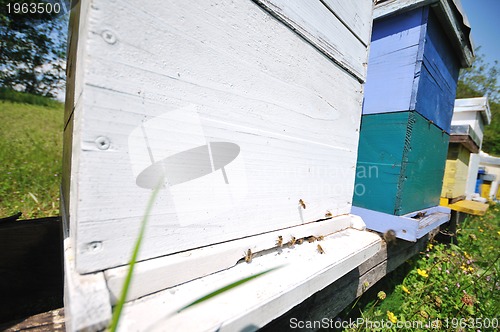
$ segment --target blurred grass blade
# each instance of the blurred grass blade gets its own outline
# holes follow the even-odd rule
[[[135,244],[127,275],[121,292],[120,297],[116,305],[114,310],[111,324],[109,328],[109,331],[113,332],[117,330],[118,325],[124,303],[125,303],[130,286],[134,268],[138,255],[145,231],[148,219],[153,206],[154,202],[159,191],[163,184],[163,178],[155,188],[152,193],[148,202],[146,210],[143,218],[141,222],[140,230]]]
[[[279,266],[264,271],[254,275],[244,278],[220,288],[215,291],[208,294],[200,298],[178,310],[177,313],[179,313],[190,307],[205,301],[213,297],[225,292],[229,290],[245,283],[249,281],[264,275],[268,273],[277,269],[281,268],[283,266]]]

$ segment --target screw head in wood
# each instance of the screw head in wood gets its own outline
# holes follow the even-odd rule
[[[110,145],[110,140],[106,137],[101,137],[103,136],[96,138],[95,142],[97,146],[100,150],[105,150],[109,149]]]
[[[112,31],[108,30],[103,30],[101,34],[102,38],[109,44],[115,44],[117,40],[116,36]]]

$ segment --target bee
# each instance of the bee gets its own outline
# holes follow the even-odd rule
[[[277,239],[276,244],[278,247],[282,247],[283,245],[283,238],[280,234],[280,236],[278,236],[278,241]]]
[[[327,210],[325,214],[326,219],[327,218],[329,218],[333,217],[333,213],[332,215],[331,211]]]
[[[426,216],[426,212],[418,212],[416,215],[417,218],[422,218]]]
[[[316,236],[317,241],[321,241],[325,238],[323,237],[325,236],[321,235],[317,237]]]
[[[246,253],[245,254],[245,262],[250,263],[252,260],[253,255],[251,251],[251,249],[248,249]]]
[[[383,234],[383,237],[386,242],[387,243],[391,243],[395,241],[396,239],[396,232],[394,230],[390,229]]]
[[[288,244],[290,247],[294,246],[296,242],[296,238],[293,236],[292,235],[290,242],[289,240]]]
[[[315,236],[309,236],[307,239],[308,242],[311,243],[317,240]]]
[[[300,245],[303,243],[304,239],[305,238],[299,238],[301,239],[297,239],[296,242],[299,246]]]
[[[325,254],[325,252],[322,247],[318,244],[317,247],[317,251],[321,254]]]
[[[299,205],[304,209],[306,209],[306,205],[302,199],[299,199]]]

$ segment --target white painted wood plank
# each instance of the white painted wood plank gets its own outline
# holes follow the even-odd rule
[[[431,231],[433,229],[450,220],[450,209],[444,207],[438,206],[414,212],[401,216],[396,216],[389,214],[359,207],[353,206],[352,213],[360,216],[365,223],[367,228],[378,232],[383,233],[392,230],[396,233],[396,237],[405,240],[414,242]],[[418,213],[422,213],[425,217],[417,218],[411,218],[416,216]]]
[[[427,5],[430,5],[439,2],[440,0],[381,0],[375,2],[375,5],[373,13],[373,19],[380,19],[387,16],[394,15]]]
[[[366,73],[366,67],[363,60],[367,54],[367,43],[363,44],[330,10],[319,1],[283,0],[254,0],[293,29],[344,68],[355,75],[360,81],[365,81]],[[367,9],[371,4],[366,1],[362,4],[363,12],[363,18],[366,18]],[[364,26],[365,34],[371,30],[371,22],[367,21],[368,24]],[[344,18],[349,19],[350,13],[345,13]],[[339,5],[336,9],[341,9]]]
[[[65,325],[67,331],[96,331],[105,329],[109,324],[111,317],[111,306],[109,294],[104,277],[102,272],[84,275],[78,274],[75,270],[75,257],[70,238],[64,239],[64,252],[65,296]]]
[[[332,10],[339,19],[366,45],[369,45],[371,36],[371,32],[373,5],[373,0],[344,1],[328,0],[321,0],[326,6]]]
[[[317,243],[305,243],[293,249],[287,249],[278,254],[273,254],[257,257],[249,264],[243,262],[230,269],[160,292],[132,302],[126,305],[120,327],[124,331],[139,331],[143,330],[166,331],[178,330],[191,331],[208,331],[220,329],[220,331],[234,331],[259,328],[287,311],[314,293],[322,289],[375,254],[381,247],[380,237],[372,233],[349,229],[332,235],[320,243],[326,254],[317,253]],[[183,306],[196,299],[233,281],[283,264],[284,267],[231,290],[178,314],[174,313]]]
[[[237,157],[223,169],[218,169],[205,176],[162,189],[151,216],[150,227],[145,239],[141,260],[301,224],[323,218],[327,210],[336,215],[349,213],[353,188],[362,93],[362,85],[282,24],[249,1],[173,2],[149,1],[138,10],[134,2],[124,1],[117,3],[95,0],[89,12],[89,27],[81,111],[75,115],[72,187],[75,191],[71,205],[72,228],[77,230],[77,270],[84,273],[126,264],[128,260],[150,191],[138,178],[152,159],[156,162],[200,146],[200,141],[238,145]],[[307,202],[306,210],[299,207],[299,198]],[[222,157],[231,153],[230,149],[222,152]]]
[[[137,263],[134,272],[134,282],[129,291],[127,300],[130,301],[157,291],[175,286],[185,282],[233,267],[241,260],[249,248],[255,255],[273,255],[278,254],[290,247],[286,244],[293,237],[297,239],[313,236],[325,236],[347,229],[353,225],[359,228],[365,227],[361,219],[351,215],[345,215],[330,219],[250,237],[207,247],[188,251]],[[128,271],[128,265],[104,271],[108,288],[110,291],[112,304],[118,298]],[[280,235],[283,240],[283,247],[275,245]],[[300,245],[296,244],[293,248]]]

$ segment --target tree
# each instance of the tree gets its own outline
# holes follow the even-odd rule
[[[500,89],[498,79],[500,72],[498,61],[495,61],[494,64],[489,64],[484,61],[484,55],[478,54],[471,68],[461,70],[457,88],[457,98],[469,98],[487,95],[489,99],[490,108],[492,115],[492,121],[490,125],[485,127],[482,150],[488,153],[495,155],[500,156]],[[477,54],[480,49],[476,49]]]
[[[23,8],[31,9],[30,4],[49,3],[35,0],[25,0],[14,2],[7,0],[0,0],[0,5],[3,9],[0,13],[0,86],[2,87],[44,96],[55,97],[59,89],[63,88],[65,81],[65,62],[67,27],[67,15],[59,13],[33,12],[24,13],[20,10],[14,10],[13,3],[29,5]]]

